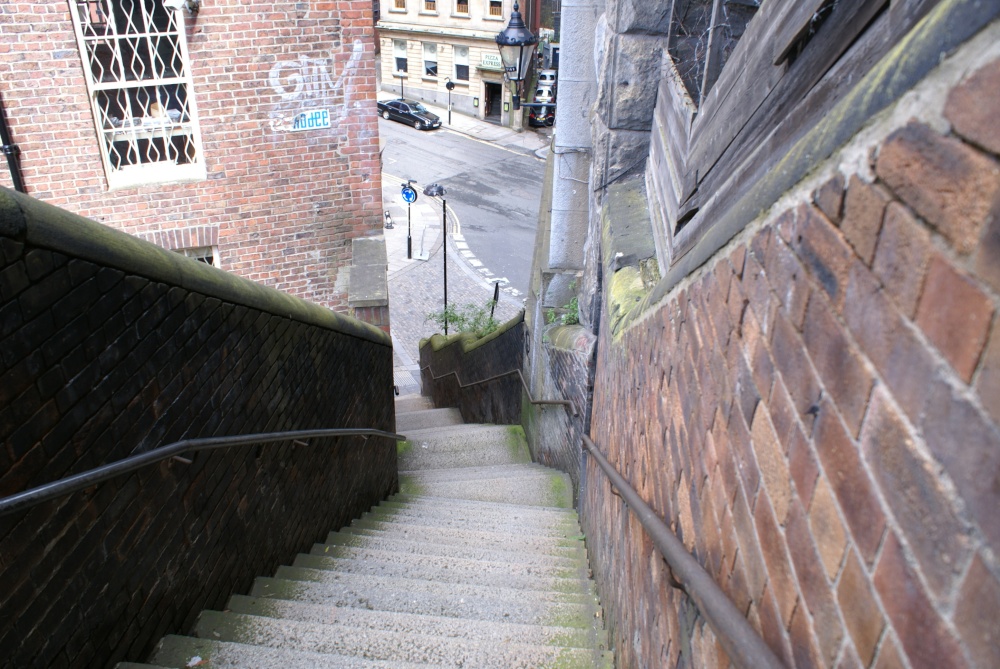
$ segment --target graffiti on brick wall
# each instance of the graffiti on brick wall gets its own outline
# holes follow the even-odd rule
[[[305,56],[277,62],[269,71],[268,84],[280,100],[270,114],[270,128],[276,132],[289,132],[295,130],[295,120],[305,108],[323,107],[329,110],[329,121],[335,124],[347,117],[351,106],[352,87],[347,84],[357,69],[363,55],[363,42],[355,40],[350,58],[337,75],[335,58],[310,58]]]

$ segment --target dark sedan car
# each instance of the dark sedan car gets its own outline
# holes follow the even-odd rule
[[[544,107],[529,109],[528,122],[531,127],[541,127],[552,126],[554,123],[554,107]]]
[[[437,128],[441,126],[440,118],[426,109],[421,103],[412,100],[396,99],[377,103],[378,111],[383,118],[410,124],[417,130]]]

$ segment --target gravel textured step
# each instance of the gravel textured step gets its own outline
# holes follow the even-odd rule
[[[471,529],[488,530],[494,528],[498,530],[514,526],[535,533],[541,533],[570,531],[574,534],[579,534],[580,530],[576,514],[571,512],[559,513],[548,512],[537,514],[531,512],[533,507],[521,507],[517,510],[482,510],[443,508],[429,506],[421,508],[406,504],[383,503],[362,516],[361,520],[376,520],[438,526],[449,526]]]
[[[263,599],[234,594],[227,604],[227,610],[238,613],[307,622],[354,627],[372,627],[391,632],[417,633],[500,644],[512,641],[534,645],[559,645],[580,648],[590,648],[606,644],[606,632],[592,628],[577,628],[518,624],[382,611],[311,604],[289,600]]]
[[[566,570],[555,573],[532,573],[532,567],[524,566],[519,569],[508,563],[495,563],[438,558],[400,559],[368,559],[356,560],[306,554],[300,554],[294,561],[292,567],[369,576],[381,576],[425,580],[441,580],[452,583],[531,590],[550,590],[567,593],[587,592],[595,594],[586,578],[586,572],[581,570]]]
[[[340,533],[352,533],[368,534],[376,530],[382,538],[415,541],[427,541],[448,545],[476,545],[485,549],[510,549],[516,546],[519,550],[563,556],[568,552],[560,549],[582,549],[582,542],[575,536],[536,535],[478,531],[444,527],[420,526],[414,524],[367,521],[358,520],[350,527],[340,529]]]
[[[441,497],[570,508],[572,504],[572,495],[568,477],[563,473],[529,465],[514,465],[505,467],[490,467],[414,472],[400,476],[400,490],[408,494],[428,494]]]
[[[446,669],[446,666],[424,663],[404,663],[396,661],[378,661],[359,658],[286,649],[275,649],[262,646],[170,635],[163,638],[153,654],[153,660],[169,668],[201,667],[207,669],[371,669]]]
[[[489,430],[490,434],[478,433],[474,437],[458,436],[442,440],[428,440],[415,437],[413,432],[408,431],[408,441],[400,450],[399,471],[421,470],[492,465],[525,464],[531,461],[527,445],[519,429],[510,429],[505,426],[498,428],[483,428]]]
[[[122,662],[115,665],[115,669],[171,669],[166,667],[142,663]]]
[[[480,667],[484,669],[538,669],[544,667],[593,667],[595,652],[587,649],[533,645],[513,640],[498,644],[487,644],[467,639],[459,640],[417,632],[388,632],[378,628],[361,628],[268,618],[245,614],[204,611],[196,624],[195,634],[202,638],[325,654],[357,656],[386,661],[460,667]]]
[[[587,603],[593,601],[595,595],[581,588],[577,590],[554,589],[543,585],[539,588],[523,587],[519,588],[504,584],[494,584],[484,585],[466,582],[459,573],[454,575],[442,573],[433,575],[429,578],[356,573],[282,565],[275,572],[275,579],[338,586],[353,589],[397,588],[401,591],[425,593],[432,595],[460,594],[464,597],[478,597],[486,599],[519,601],[525,599],[533,599],[540,602]]]
[[[509,547],[490,549],[475,545],[459,544],[455,545],[385,538],[382,533],[377,532],[331,533],[324,544],[315,544],[311,550],[311,554],[350,557],[356,554],[366,555],[369,551],[381,553],[402,553],[408,555],[423,555],[460,558],[517,564],[542,565],[563,568],[573,568],[581,564],[586,564],[586,556],[582,547],[544,552],[527,551],[520,548],[513,550]]]
[[[394,402],[396,414],[411,412],[435,408],[433,401],[430,397],[414,394],[398,396]]]
[[[396,413],[396,431],[405,434],[407,430],[417,430],[450,425],[459,425],[463,423],[460,410],[454,408],[443,408],[439,409],[429,409],[412,412]]]
[[[372,587],[374,580],[333,583],[323,583],[258,577],[249,595],[260,598],[291,600],[331,606],[346,607],[523,624],[587,628],[594,624],[595,603],[563,602],[547,600],[518,590],[504,592],[496,588],[491,592],[498,597],[488,597],[485,589],[466,586],[436,588],[437,592],[429,592],[425,589],[411,589],[409,585],[419,586],[423,582],[400,579],[384,579],[383,587]],[[558,593],[543,593],[559,597]]]

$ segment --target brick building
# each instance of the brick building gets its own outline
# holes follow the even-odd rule
[[[172,2],[168,0],[41,0],[0,6],[0,87],[27,194],[262,283],[334,309],[346,309],[352,239],[379,230],[381,199],[376,117],[373,3],[367,0],[285,3],[227,0]],[[11,177],[4,171],[0,184],[11,185]]]

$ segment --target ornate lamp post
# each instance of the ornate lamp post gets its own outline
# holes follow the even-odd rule
[[[519,89],[520,83],[526,76],[530,62],[535,53],[535,47],[539,40],[526,26],[519,11],[519,3],[515,2],[507,27],[496,36],[495,40],[498,46],[507,78],[511,84],[513,104],[513,110],[520,110],[520,100]]]

